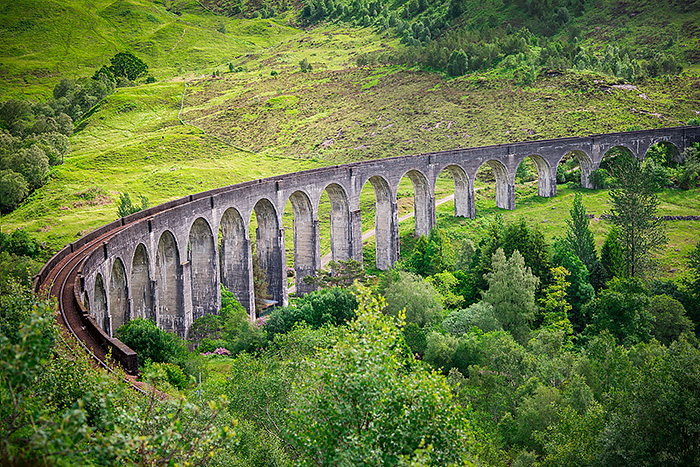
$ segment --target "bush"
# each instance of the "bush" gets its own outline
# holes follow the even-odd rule
[[[9,170],[0,170],[0,212],[4,213],[8,213],[17,208],[20,204],[28,195],[28,186],[23,176],[20,174],[8,169]]]
[[[182,370],[178,365],[171,363],[152,363],[147,366],[143,372],[143,378],[156,387],[160,386],[164,382],[177,389],[182,390],[187,387],[188,380]]]
[[[589,180],[593,185],[595,189],[602,189],[609,188],[612,184],[613,180],[608,171],[603,168],[599,168],[599,169],[592,171],[589,176]]]
[[[187,353],[186,348],[179,343],[176,336],[158,328],[154,322],[140,318],[136,318],[121,326],[117,331],[117,338],[136,352],[139,356],[142,363],[147,362],[166,363],[173,362],[182,358],[183,354]]]

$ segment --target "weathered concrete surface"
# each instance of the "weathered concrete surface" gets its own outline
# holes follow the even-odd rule
[[[319,200],[325,192],[331,200],[330,227],[332,256],[337,260],[352,258],[362,262],[360,192],[370,182],[375,192],[376,265],[381,269],[390,268],[399,257],[397,194],[399,183],[404,176],[412,181],[415,194],[416,233],[426,235],[435,224],[435,185],[440,172],[449,171],[455,183],[455,216],[475,217],[474,179],[480,167],[486,164],[494,170],[497,207],[515,209],[515,172],[522,160],[530,156],[537,166],[539,196],[556,196],[556,170],[563,157],[570,153],[580,162],[583,186],[589,187],[588,175],[598,167],[606,152],[615,147],[625,148],[638,158],[643,158],[651,145],[657,142],[668,142],[681,151],[700,139],[700,127],[679,127],[469,148],[361,162],[312,170],[243,183],[192,195],[151,208],[103,227],[66,247],[41,270],[44,275],[66,255],[95,238],[119,228],[118,233],[84,259],[80,294],[98,323],[109,334],[116,331],[116,326],[135,316],[154,319],[160,327],[184,336],[197,316],[217,312],[220,301],[219,282],[229,288],[255,317],[251,255],[256,254],[267,276],[270,295],[281,305],[287,304],[286,259],[282,217],[286,203],[291,202],[294,215],[294,255],[298,292],[303,293],[313,289],[301,281],[320,267],[318,216]],[[257,221],[255,252],[250,239],[250,222],[254,213]]]

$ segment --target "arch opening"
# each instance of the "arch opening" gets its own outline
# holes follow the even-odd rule
[[[199,318],[208,314],[217,313],[219,308],[218,269],[216,250],[212,231],[207,221],[201,217],[196,219],[190,230],[188,248],[188,261],[190,262],[192,307],[193,319]]]
[[[156,321],[155,311],[153,305],[153,283],[151,277],[149,259],[145,245],[141,243],[136,248],[132,262],[131,277],[132,316]]]
[[[111,336],[124,324],[128,322],[131,318],[129,311],[129,304],[128,289],[124,264],[120,258],[116,258],[113,264],[110,276],[109,299],[109,312],[111,320],[111,329],[108,334]]]
[[[514,187],[509,185],[507,169],[502,163],[496,160],[487,160],[478,169],[475,177],[480,185],[474,190],[479,193],[476,197],[478,202],[484,200],[492,193],[491,185],[495,193],[495,206],[504,209],[515,209],[514,196]],[[490,207],[490,202],[482,203],[483,207]]]
[[[98,273],[95,279],[93,299],[93,306],[91,310],[97,324],[99,326],[109,335],[111,335],[110,330],[111,329],[108,311],[107,296],[102,275]]]
[[[247,309],[254,319],[255,313],[253,290],[253,279],[251,255],[251,243],[248,238],[244,221],[238,210],[234,208],[230,208],[225,211],[220,223],[220,272],[222,285],[232,292],[243,307]]]
[[[583,151],[579,150],[574,150],[566,153],[559,161],[556,168],[556,178],[558,184],[568,183],[572,183],[588,189],[592,189],[593,185],[589,177],[593,169],[593,163],[591,157]]]
[[[516,170],[515,179],[516,188],[525,193],[529,193],[532,182],[537,181],[537,195],[543,197],[552,197],[556,195],[556,179],[552,176],[553,174],[547,161],[541,156],[537,154],[533,154],[526,157],[521,161]]]
[[[414,198],[397,196],[397,203],[400,216],[401,206],[405,201],[410,205],[412,201],[414,209],[414,232],[416,236],[428,236],[434,224],[434,196],[432,196],[430,187],[427,179],[420,171],[414,170],[409,170],[402,178],[399,187],[400,192],[402,188],[402,183],[406,177],[410,180],[413,190]]]
[[[157,326],[164,330],[175,333],[179,336],[184,338],[186,329],[184,307],[183,282],[183,270],[175,237],[170,231],[165,231],[160,237],[156,254],[156,274],[158,306],[157,304]]]
[[[386,270],[393,266],[398,256],[398,223],[397,205],[388,182],[382,176],[372,176],[364,186],[361,193],[361,205],[363,232],[372,225],[366,222],[370,220],[373,214],[374,219],[375,263],[377,269]],[[370,185],[374,195],[373,200],[369,197],[370,191],[366,185]]]
[[[454,189],[451,201],[444,202],[447,204],[452,204],[454,208],[454,217],[473,217],[473,199],[468,177],[464,169],[456,165],[449,165],[440,172],[436,185],[435,192],[436,204],[439,202],[438,197],[438,188],[446,183],[450,183]]]
[[[292,227],[293,235],[293,256],[292,261],[294,269],[294,282],[297,295],[303,295],[316,289],[314,285],[306,284],[303,279],[307,276],[314,276],[320,265],[320,249],[318,235],[318,220],[314,219],[314,213],[310,200],[304,192],[296,191],[289,198],[286,206],[291,206],[293,217]]]
[[[324,193],[319,204],[319,212],[321,212],[321,207],[325,202],[324,198],[328,199],[331,208],[328,210],[329,228],[328,232],[330,243],[331,260],[335,261],[347,261],[352,257],[353,253],[352,249],[351,224],[349,204],[346,192],[339,184],[330,184],[325,188]],[[327,212],[324,208],[323,212]]]
[[[250,226],[256,225],[255,233],[254,260],[257,264],[253,264],[253,269],[260,268],[260,278],[254,278],[254,287],[256,307],[256,314],[260,316],[266,300],[272,300],[276,306],[285,306],[287,294],[286,266],[284,246],[284,229],[280,228],[276,209],[270,201],[264,198],[255,204],[251,218]],[[266,288],[260,281],[266,282]]]

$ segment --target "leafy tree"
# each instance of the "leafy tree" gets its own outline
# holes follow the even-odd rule
[[[615,277],[622,278],[626,276],[625,272],[624,255],[621,243],[618,238],[618,229],[614,227],[609,231],[601,250],[601,263],[605,276],[602,283],[604,283]]]
[[[536,308],[535,301],[535,291],[539,283],[539,279],[533,275],[530,268],[526,267],[522,256],[517,249],[507,260],[503,250],[499,248],[493,256],[492,271],[486,278],[489,284],[489,289],[483,293],[483,300],[493,306],[494,312],[502,328],[511,333],[518,342],[522,343],[526,342],[530,331],[529,324],[533,319]]]
[[[147,197],[143,195],[139,195],[140,200],[141,204],[140,206],[133,204],[128,193],[121,193],[117,202],[117,214],[119,218],[128,216],[135,213],[148,208],[149,201]]]
[[[447,65],[447,72],[449,76],[456,77],[464,75],[468,69],[468,59],[466,53],[461,49],[455,50],[450,54]]]
[[[110,59],[111,66],[109,69],[114,77],[124,77],[131,81],[135,81],[138,77],[146,75],[148,71],[148,65],[130,52],[120,52]],[[98,75],[101,70],[98,70]]]
[[[410,353],[405,354],[400,330],[394,322],[382,315],[383,299],[373,298],[368,290],[360,288],[358,294],[359,305],[356,319],[351,324],[349,333],[341,337],[332,348],[320,350],[317,359],[307,361],[307,365],[313,365],[312,374],[293,387],[295,402],[289,409],[290,423],[286,439],[302,457],[302,463],[309,465],[399,465],[402,456],[408,461],[415,456],[416,449],[431,445],[430,460],[436,464],[460,463],[471,458],[468,448],[470,437],[466,420],[457,406],[452,403],[451,391],[444,378],[418,365]]]
[[[8,213],[18,207],[21,202],[25,199],[28,193],[29,189],[24,177],[20,174],[8,169],[0,170],[0,212],[4,213]]]
[[[384,312],[390,316],[396,317],[405,312],[405,318],[408,323],[415,323],[422,327],[439,322],[443,315],[443,308],[438,295],[431,283],[421,277],[405,271],[388,271],[384,276],[383,283],[380,283],[379,290],[386,298],[387,304]]]
[[[661,343],[668,346],[677,339],[684,334],[687,340],[694,340],[694,330],[695,326],[691,320],[686,316],[686,310],[680,302],[667,295],[656,295],[651,298],[649,309],[650,313],[655,317],[652,335]]]
[[[543,235],[540,231],[535,228],[530,228],[523,219],[519,222],[506,226],[503,236],[501,245],[506,255],[511,256],[516,249],[523,258],[525,265],[531,269],[533,275],[539,279],[539,285],[543,287],[551,283],[551,272],[552,264],[548,248]]]
[[[572,308],[569,317],[577,332],[581,332],[588,322],[586,317],[581,314],[581,310],[584,305],[594,298],[595,294],[594,289],[589,280],[590,276],[586,267],[580,259],[567,249],[560,248],[561,242],[555,245],[554,263],[564,268],[570,273],[568,282],[570,283],[566,290],[568,301]],[[594,263],[594,271],[600,267],[599,262]],[[605,281],[603,279],[602,287]]]
[[[567,219],[566,243],[570,251],[574,254],[585,264],[589,271],[597,260],[594,237],[589,227],[589,220],[582,202],[582,195],[576,192],[572,208],[570,211],[571,219]]]
[[[49,159],[41,148],[33,143],[30,147],[21,149],[11,157],[11,165],[9,168],[23,175],[30,190],[34,190],[42,186],[49,172]]]
[[[567,299],[567,290],[572,284],[565,279],[569,276],[569,271],[560,266],[552,269],[552,274],[554,278],[554,282],[544,290],[544,297],[539,301],[542,307],[543,319],[543,325],[556,329],[562,330],[568,335],[573,334],[573,328],[568,316],[572,308]]]
[[[653,254],[660,250],[668,242],[661,219],[656,216],[659,203],[653,185],[642,169],[640,162],[624,154],[616,158],[616,162],[612,167],[613,175],[616,179],[616,186],[610,192],[610,199],[612,204],[610,221],[617,227],[625,264],[625,272],[628,277],[642,277],[653,265]]]
[[[313,276],[309,275],[304,277],[304,282],[308,284],[314,284],[321,287],[341,287],[346,288],[352,286],[357,281],[362,284],[365,284],[367,280],[367,275],[360,262],[351,258],[349,260],[331,261],[328,264],[328,269],[321,269]]]
[[[300,68],[303,73],[307,72],[312,71],[313,67],[305,56],[299,63]]]
[[[448,315],[442,323],[442,328],[446,331],[456,336],[459,336],[468,332],[474,327],[479,329],[484,332],[503,330],[494,312],[493,306],[489,302],[482,301],[471,305],[465,309],[453,311]]]
[[[639,279],[634,278],[622,279],[615,278],[609,282],[609,288],[600,292],[598,296],[584,307],[583,313],[591,317],[591,324],[586,328],[586,332],[591,335],[607,330],[621,343],[632,345],[641,342],[648,342],[651,338],[654,322],[654,317],[649,311],[650,300],[645,289]]]
[[[691,251],[687,257],[688,263],[688,275],[681,280],[686,297],[684,301],[685,306],[690,318],[696,323],[696,327],[700,322],[700,240]]]
[[[175,335],[159,329],[154,322],[141,318],[136,318],[123,325],[118,329],[116,334],[118,339],[136,352],[139,356],[141,361],[149,361],[161,363],[175,362],[186,350],[178,341]]]

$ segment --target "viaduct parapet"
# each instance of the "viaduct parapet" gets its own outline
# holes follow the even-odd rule
[[[319,238],[319,201],[325,192],[330,199],[330,239],[333,260],[362,260],[362,239],[360,193],[369,182],[375,193],[376,266],[380,269],[390,268],[399,258],[397,190],[403,176],[411,179],[415,194],[415,234],[427,235],[435,224],[435,185],[440,173],[448,171],[454,181],[454,215],[475,217],[474,181],[477,171],[485,164],[491,167],[495,176],[496,206],[505,209],[515,209],[515,176],[518,165],[529,156],[534,161],[538,171],[538,195],[545,197],[556,196],[556,169],[566,154],[572,154],[580,164],[582,185],[590,189],[589,174],[599,166],[604,155],[613,147],[623,147],[641,160],[653,144],[663,142],[671,144],[681,151],[700,140],[700,127],[676,127],[469,148],[359,162],[305,171],[242,183],[192,195],[153,207],[111,223],[68,245],[46,264],[35,281],[37,290],[70,255],[80,255],[80,263],[75,269],[75,302],[93,322],[102,340],[109,340],[121,325],[135,317],[153,319],[160,328],[185,336],[194,319],[219,310],[221,283],[232,291],[255,318],[252,265],[251,218],[256,213],[255,250],[268,281],[270,295],[278,304],[287,305],[287,273],[285,235],[294,236],[294,265],[297,294],[308,293],[313,288],[302,281],[305,276],[314,274],[321,265]],[[293,232],[284,232],[282,216],[288,200],[292,206],[294,218]]]

